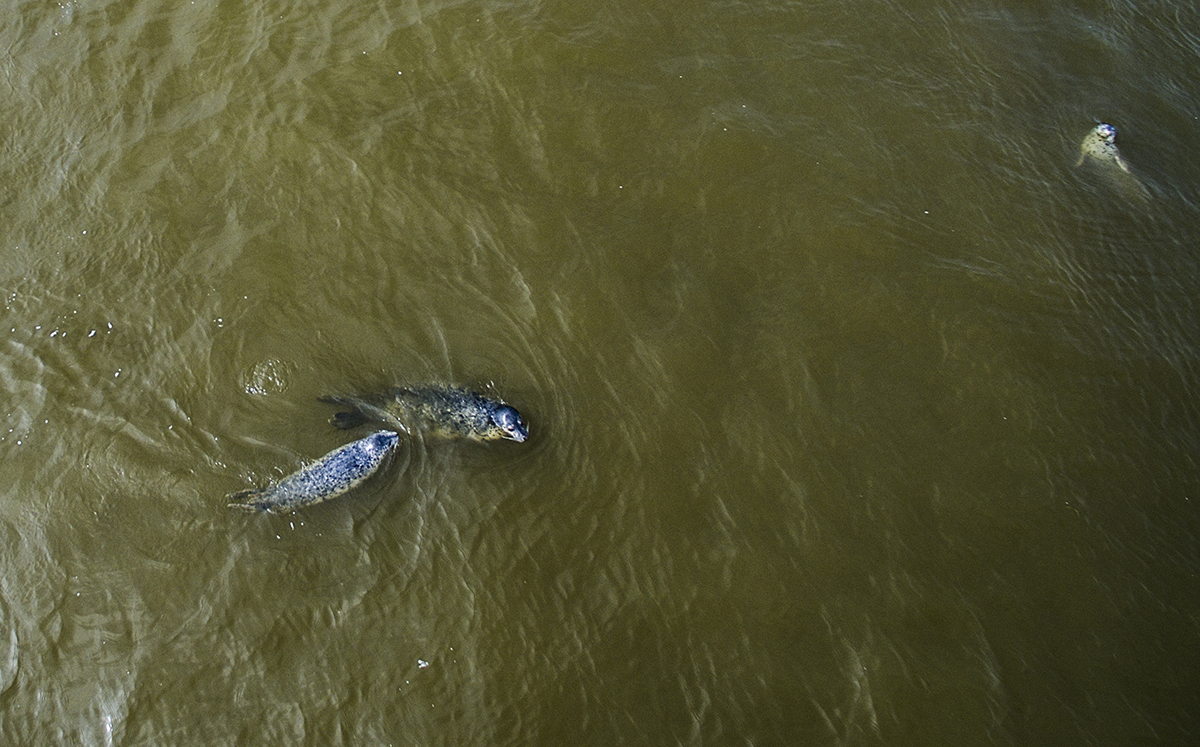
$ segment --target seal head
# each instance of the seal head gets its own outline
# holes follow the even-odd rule
[[[495,408],[491,415],[491,419],[502,432],[504,438],[518,442],[524,442],[528,437],[528,430],[519,413],[514,407],[507,405],[502,405]]]

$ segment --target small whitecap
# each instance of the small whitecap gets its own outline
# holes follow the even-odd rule
[[[262,396],[282,392],[288,388],[290,380],[291,369],[290,365],[276,358],[267,358],[254,365],[252,369],[244,375],[243,388],[247,394]]]

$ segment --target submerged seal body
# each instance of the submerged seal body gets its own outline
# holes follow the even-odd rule
[[[1130,171],[1128,166],[1123,159],[1115,142],[1117,131],[1111,124],[1101,123],[1090,131],[1081,144],[1079,158],[1076,164],[1077,167],[1089,160],[1116,166],[1126,173]]]
[[[338,428],[349,429],[368,423],[376,423],[398,430],[411,431],[414,427],[437,437],[490,441],[504,439],[522,442],[528,438],[528,429],[517,410],[501,400],[485,396],[467,388],[441,384],[424,384],[405,387],[397,387],[381,393],[358,396],[325,396],[320,400],[350,409],[333,415],[330,422]]]
[[[361,484],[381,467],[396,447],[399,437],[395,431],[380,431],[338,448],[273,485],[262,489],[242,491],[229,496],[229,507],[252,511],[279,513],[326,501],[344,494]]]

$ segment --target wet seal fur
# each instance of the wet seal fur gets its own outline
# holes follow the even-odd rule
[[[1130,174],[1130,169],[1122,157],[1115,142],[1117,131],[1115,127],[1106,123],[1100,123],[1088,133],[1081,145],[1079,158],[1075,165],[1080,167],[1085,161],[1092,160],[1104,164],[1115,165],[1125,172]]]
[[[356,396],[323,396],[320,401],[348,408],[330,418],[331,424],[342,429],[352,429],[368,423],[377,423],[389,428],[411,432],[414,428],[440,438],[459,438],[480,441],[510,440],[523,443],[528,437],[528,429],[517,409],[501,400],[486,396],[464,387],[442,384],[424,384],[405,387],[397,387],[381,393]]]
[[[1093,171],[1126,199],[1133,200],[1140,204],[1145,204],[1151,197],[1149,190],[1133,172],[1116,145],[1117,129],[1110,124],[1100,123],[1090,131],[1081,144],[1079,157],[1075,165],[1079,167],[1089,163],[1094,166]]]
[[[358,486],[378,471],[394,451],[399,439],[397,432],[383,430],[338,448],[267,488],[246,490],[229,495],[228,507],[251,511],[282,513],[329,500],[341,496]]]

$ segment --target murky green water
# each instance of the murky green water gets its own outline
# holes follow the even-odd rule
[[[1197,277],[1200,14],[1181,3],[745,2],[210,2],[10,3],[0,17],[0,607],[0,734],[5,744],[787,745],[1186,744],[1200,729],[1200,532]],[[228,511],[225,494],[271,482],[347,441],[316,397],[434,379],[491,388],[526,413],[531,441],[485,445],[404,439],[393,465],[353,496],[286,517]],[[1100,120],[1113,123],[1130,173],[1076,161],[1083,136]]]

